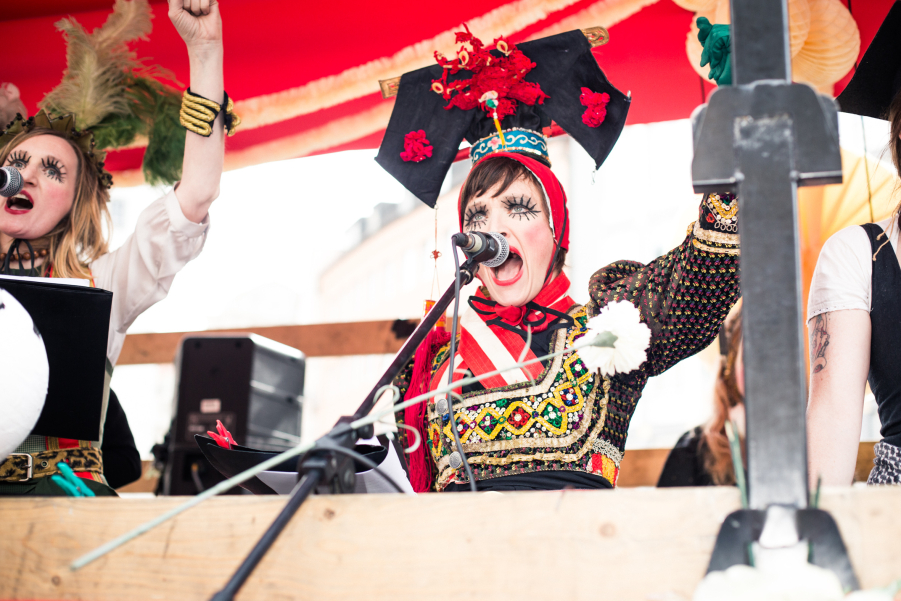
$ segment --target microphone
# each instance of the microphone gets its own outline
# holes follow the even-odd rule
[[[452,236],[453,243],[461,248],[469,260],[486,265],[488,267],[498,267],[509,257],[509,247],[505,237],[496,232],[483,233],[479,232],[470,232],[468,233],[457,233]]]
[[[16,195],[21,191],[23,184],[23,180],[18,170],[11,166],[7,166],[0,168],[0,196],[8,198]]]

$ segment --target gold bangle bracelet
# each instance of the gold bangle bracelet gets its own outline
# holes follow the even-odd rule
[[[180,124],[190,131],[205,137],[211,136],[212,131],[212,125],[218,115],[222,111],[223,107],[215,102],[193,93],[188,89],[183,93],[182,106],[179,115]],[[233,100],[225,93],[225,113],[224,118],[227,135],[232,136],[240,123],[240,119],[233,111],[234,105]]]

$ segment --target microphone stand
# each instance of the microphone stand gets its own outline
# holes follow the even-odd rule
[[[378,391],[391,383],[404,366],[412,359],[417,349],[455,297],[456,280],[443,294],[405,342],[387,369],[369,393],[351,418],[343,417],[330,432],[317,441],[317,447],[298,459],[298,472],[303,475],[285,506],[237,569],[224,587],[212,597],[210,601],[232,601],[247,579],[300,507],[314,490],[324,494],[353,493],[355,476],[353,460],[347,455],[330,449],[352,449],[357,439],[373,437],[373,425],[368,425],[354,431],[348,424],[367,415],[375,405]],[[478,264],[481,260],[481,253],[470,258],[460,266],[459,275],[461,287],[472,282]]]

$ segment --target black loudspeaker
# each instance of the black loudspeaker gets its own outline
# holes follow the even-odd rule
[[[219,419],[241,445],[269,451],[282,451],[297,445],[300,440],[305,366],[305,356],[300,351],[256,335],[196,336],[183,339],[177,359],[178,370],[176,403],[172,427],[168,437],[168,455],[160,489],[162,495],[193,495],[223,480],[222,476],[206,460],[194,440],[194,435],[216,430],[216,423]]]

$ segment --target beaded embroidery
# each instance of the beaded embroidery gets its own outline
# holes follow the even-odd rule
[[[714,221],[713,225],[714,229],[720,230],[731,233],[737,233],[738,204],[730,193],[722,195],[711,193],[706,196],[705,203],[710,210],[708,214]]]

